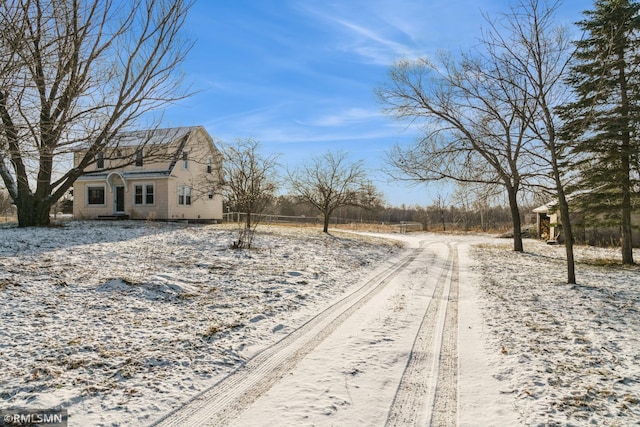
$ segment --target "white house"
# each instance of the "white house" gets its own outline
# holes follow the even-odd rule
[[[97,153],[95,161],[74,184],[73,193],[74,197],[73,210],[74,218],[110,218],[119,217],[135,219],[186,220],[201,222],[213,222],[222,219],[222,198],[221,191],[222,177],[221,153],[215,146],[211,137],[202,126],[121,132],[103,152]],[[78,164],[87,149],[79,149],[74,154],[74,164]]]

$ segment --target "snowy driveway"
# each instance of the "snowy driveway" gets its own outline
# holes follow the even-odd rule
[[[476,303],[465,285],[471,278],[465,259],[460,262],[459,250],[465,257],[468,244],[445,238],[410,237],[394,235],[389,238],[403,238],[411,246],[401,257],[375,271],[354,291],[314,317],[293,333],[255,356],[234,373],[163,419],[158,425],[202,426],[207,425],[261,426],[277,420],[277,425],[508,425],[518,422],[508,400],[500,394],[497,386],[491,391],[492,378],[488,374],[480,332]],[[459,316],[459,304],[471,317]],[[460,300],[460,287],[465,290],[465,296]]]

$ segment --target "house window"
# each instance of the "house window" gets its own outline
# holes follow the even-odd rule
[[[213,167],[213,159],[209,158],[208,160],[207,167],[207,173],[210,174],[212,173]]]
[[[208,197],[209,199],[213,199],[214,197],[214,193],[213,189],[210,189],[208,192]]]
[[[181,205],[191,205],[192,197],[192,188],[188,186],[180,185],[178,188],[178,204]]]
[[[182,165],[183,169],[188,169],[188,154],[187,152],[183,152],[182,155]]]
[[[143,186],[141,185],[135,185],[134,192],[134,204],[137,205],[142,205],[143,203]]]
[[[136,184],[134,187],[134,205],[153,205],[155,200],[154,199],[154,184]]]
[[[104,167],[104,154],[103,152],[99,152],[97,155],[96,168],[99,169],[103,169]]]
[[[104,186],[97,187],[93,187],[89,186],[87,189],[87,205],[105,205],[105,190]]]
[[[143,165],[143,153],[142,149],[138,149],[135,153],[135,166],[138,167],[142,167]]]
[[[148,184],[146,185],[145,186],[145,203],[148,204],[154,204],[154,185],[152,184]]]

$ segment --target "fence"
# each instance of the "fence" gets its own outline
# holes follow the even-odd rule
[[[330,227],[358,230],[383,231],[402,233],[419,231],[423,231],[423,225],[418,222],[402,222],[398,223],[380,222],[373,222],[361,219],[346,218],[337,216],[331,218]],[[251,218],[254,223],[270,224],[320,226],[323,222],[322,216],[293,216],[269,214],[251,214]],[[228,212],[223,215],[226,222],[235,222],[242,223],[246,221],[246,213],[238,212]]]

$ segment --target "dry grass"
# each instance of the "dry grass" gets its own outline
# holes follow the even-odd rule
[[[581,264],[602,267],[607,267],[622,266],[621,261],[616,259],[610,258],[596,258],[592,259],[585,259],[580,261]]]
[[[478,249],[497,250],[511,250],[513,249],[513,245],[509,243],[481,243],[473,246],[477,247]]]

